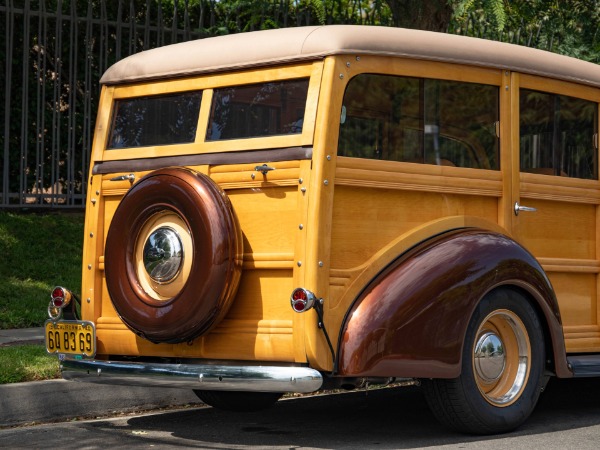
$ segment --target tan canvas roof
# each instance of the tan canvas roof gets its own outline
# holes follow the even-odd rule
[[[203,73],[246,68],[317,59],[336,54],[388,55],[500,68],[526,73],[543,75],[600,87],[600,65],[586,62],[548,52],[515,45],[455,35],[397,28],[342,25],[332,25],[268,30],[209,38],[171,45],[135,54],[118,62],[106,71],[101,80],[102,84],[118,84],[145,80],[194,75]]]

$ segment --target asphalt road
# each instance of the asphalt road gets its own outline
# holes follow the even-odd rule
[[[44,448],[59,447],[64,449],[125,448],[278,449],[312,448],[325,449],[394,449],[413,448],[522,449],[598,449],[600,445],[600,379],[551,381],[535,412],[528,422],[515,432],[498,436],[467,436],[454,433],[441,428],[430,413],[418,388],[397,388],[374,391],[309,397],[284,400],[265,412],[257,413],[229,413],[207,408],[192,408],[137,416],[11,428],[0,430],[0,447],[13,448]]]

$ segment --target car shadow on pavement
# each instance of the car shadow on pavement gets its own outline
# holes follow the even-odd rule
[[[551,380],[534,413],[526,423],[510,434],[494,436],[470,436],[449,431],[438,424],[429,410],[419,389],[415,387],[386,389],[288,399],[278,402],[273,408],[256,413],[233,413],[207,408],[187,410],[128,419],[127,424],[133,434],[136,430],[147,439],[160,443],[165,434],[185,445],[215,448],[267,446],[271,448],[411,448],[464,443],[491,444],[494,439],[552,433],[600,424],[600,392],[594,379]],[[98,422],[93,427],[102,427],[104,422]]]

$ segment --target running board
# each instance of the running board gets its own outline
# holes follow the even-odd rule
[[[600,376],[600,355],[579,355],[577,356],[571,356],[567,358],[569,366],[573,372],[573,377],[596,377]]]

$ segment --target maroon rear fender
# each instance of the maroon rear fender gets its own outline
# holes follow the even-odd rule
[[[564,342],[558,305],[551,285],[538,261],[517,243],[504,235],[480,229],[460,229],[441,235],[419,245],[400,257],[376,278],[356,300],[348,312],[341,330],[338,355],[337,375],[344,376],[411,377],[420,378],[454,378],[460,375],[461,356],[464,337],[471,316],[476,306],[486,293],[501,286],[525,292],[540,313],[540,321],[545,324],[545,334],[554,349],[554,356],[557,375],[564,377],[572,376],[566,365]]]

